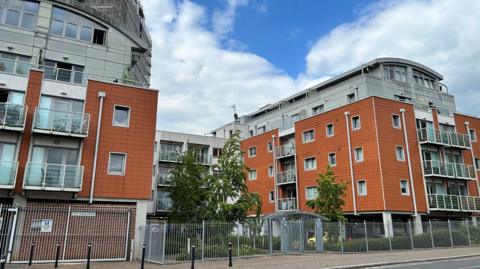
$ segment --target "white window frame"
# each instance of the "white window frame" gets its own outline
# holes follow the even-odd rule
[[[367,188],[366,179],[360,179],[362,180],[357,180],[357,195],[360,196],[366,196],[367,194]],[[360,193],[360,187],[359,187],[361,182],[364,182],[365,190],[365,192],[364,193]]]
[[[267,171],[268,177],[272,177],[274,176],[274,172],[273,165],[269,165],[267,169]]]
[[[410,188],[408,180],[404,179],[400,179],[400,189],[401,195],[406,196],[410,196]],[[402,187],[403,189],[402,184],[404,181],[406,184],[406,193],[403,193],[402,191]]]
[[[312,156],[312,157],[305,158],[304,161],[304,171],[309,171],[316,170],[317,168],[317,162],[316,157]],[[311,160],[312,159],[314,160],[313,164],[314,162],[314,167],[312,168],[307,169],[307,160]]]
[[[363,162],[364,160],[364,154],[363,147],[358,147],[354,148],[354,156],[355,162],[360,163],[358,162]],[[361,159],[358,159],[357,156],[357,150],[361,150]]]
[[[130,127],[130,123],[132,110],[130,106],[122,105],[118,104],[114,104],[113,114],[112,119],[112,125],[116,127],[128,128]],[[117,107],[126,108],[128,108],[128,114],[127,125],[120,124],[116,124],[115,121],[115,112]]]
[[[401,123],[400,116],[397,114],[392,114],[392,124],[393,128],[397,129],[401,129]],[[398,119],[398,126],[395,125],[395,121],[394,118],[397,117]]]
[[[361,129],[361,120],[359,115],[355,115],[357,116],[353,116],[351,119],[351,123],[352,129],[354,131]],[[354,119],[357,118],[358,118],[358,127],[355,127],[354,124]]]
[[[473,142],[477,142],[477,137],[475,129],[470,128],[469,135],[470,140]],[[472,136],[472,131],[473,133],[473,139]]]
[[[329,154],[328,152],[327,159],[327,163],[332,167],[336,166],[337,164],[336,153],[334,152],[330,152]],[[335,164],[332,164],[330,161],[330,156],[333,155],[335,160]]]
[[[334,125],[333,123],[330,123],[326,124],[326,137],[333,137],[335,132],[334,129]],[[332,134],[329,134],[329,133],[328,129],[331,124]]]
[[[248,179],[251,181],[253,181],[257,179],[257,170],[255,169],[250,169],[248,175]],[[250,173],[254,172],[255,176],[253,179],[251,176],[252,174]]]
[[[267,142],[267,152],[271,153],[272,151],[273,153],[273,142],[271,141],[269,142]],[[271,148],[270,150],[270,146],[271,144]]]
[[[256,151],[256,146],[252,146],[254,147],[249,147],[248,150],[248,156],[249,158],[256,157],[257,149]],[[254,149],[255,153],[254,151],[254,155],[251,155],[251,149]]]
[[[476,170],[480,170],[480,158],[476,157],[474,157],[474,166]],[[478,164],[477,162],[478,160]]]
[[[315,140],[315,133],[314,129],[312,129],[302,132],[302,140],[303,144],[308,143],[314,142]],[[305,134],[312,132],[313,136],[314,137],[310,140],[306,140],[306,138]]]
[[[315,186],[306,186],[305,189],[305,197],[307,201],[310,200],[315,200],[317,198],[318,194],[317,187]],[[315,189],[315,197],[312,198],[308,197],[308,189],[312,189],[311,188]]]
[[[269,203],[274,203],[275,201],[275,195],[274,191],[269,191],[268,198]],[[270,195],[273,194],[273,197]],[[271,199],[272,198],[274,199]]]
[[[107,173],[108,175],[117,176],[124,176],[126,173],[127,155],[127,153],[123,152],[109,152],[109,157],[108,162]],[[112,172],[110,171],[111,157],[112,154],[123,155],[124,155],[123,170],[123,171],[119,173],[120,172]]]
[[[395,148],[395,152],[397,161],[405,161],[405,150],[403,146],[401,146],[397,145]],[[402,152],[401,150],[402,154],[402,158],[400,159],[398,155],[398,151],[399,153],[398,149],[400,149],[401,147]]]

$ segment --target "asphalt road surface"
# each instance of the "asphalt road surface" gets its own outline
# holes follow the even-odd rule
[[[381,268],[404,269],[480,269],[480,257],[476,257],[472,258],[453,259],[438,261],[426,262],[414,263],[394,265],[389,266],[375,267],[370,267],[377,269]]]

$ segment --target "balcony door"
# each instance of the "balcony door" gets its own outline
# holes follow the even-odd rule
[[[79,155],[79,151],[76,149],[71,149],[48,147],[34,147],[32,155],[31,164],[30,175],[28,179],[29,183],[35,186],[59,187],[68,186],[77,183],[78,173],[77,168]]]
[[[40,105],[37,114],[38,119],[37,120],[36,128],[45,129],[51,129],[60,132],[74,132],[80,128],[81,129],[83,121],[83,101],[49,96],[41,96]]]
[[[16,172],[16,168],[17,166],[15,160],[15,153],[16,145],[14,144],[0,143],[0,185],[12,185]]]
[[[23,123],[24,115],[24,111],[23,107],[24,101],[24,93],[15,91],[8,91],[0,90],[0,124],[3,125],[3,124],[11,126],[17,126]]]

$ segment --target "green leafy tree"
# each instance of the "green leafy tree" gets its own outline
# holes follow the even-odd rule
[[[342,208],[345,204],[344,198],[346,194],[345,192],[346,188],[346,183],[339,183],[335,182],[336,176],[332,169],[328,165],[325,173],[320,173],[316,179],[317,183],[316,190],[317,188],[317,196],[315,200],[306,201],[306,205],[315,210],[315,212],[320,214],[326,217],[332,221],[344,221],[346,220],[342,212]]]

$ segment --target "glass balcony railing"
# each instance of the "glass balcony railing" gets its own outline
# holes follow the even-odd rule
[[[449,132],[431,128],[422,128],[417,130],[419,141],[425,143],[425,142],[450,146],[466,148],[470,148],[470,141],[468,135],[454,132]]]
[[[277,173],[277,184],[284,184],[295,183],[296,181],[296,177],[295,170],[291,169],[293,170],[288,170],[280,172]]]
[[[25,169],[24,184],[23,188],[26,189],[41,190],[64,191],[74,191],[76,192],[81,191],[83,177],[84,167],[79,165],[66,165],[60,164],[38,163],[27,163]]]
[[[37,132],[46,133],[54,133],[60,135],[64,135],[86,137],[88,132],[90,115],[87,113],[67,112],[49,109],[36,108],[35,112],[35,116],[33,126],[33,130]]]
[[[284,145],[276,147],[275,152],[276,158],[281,158],[291,156],[295,154],[295,145],[293,144],[286,144],[288,145]]]
[[[442,194],[428,194],[428,198],[429,206],[430,210],[451,211],[477,212],[480,212],[480,197],[469,196],[465,196]]]
[[[170,186],[171,184],[170,178],[171,178],[170,174],[159,174],[158,179],[158,180],[157,184],[161,186]]]
[[[25,122],[26,112],[26,107],[24,106],[14,104],[4,103],[0,103],[0,128],[5,129],[19,129],[23,130]]]
[[[10,161],[0,161],[0,188],[14,188],[17,174],[18,166],[18,162]]]
[[[280,211],[293,210],[297,210],[297,207],[296,198],[282,198],[277,200],[278,204],[278,210]]]
[[[30,69],[30,64],[29,62],[25,62],[13,60],[6,59],[4,58],[0,58],[0,72],[3,73],[18,75],[23,76],[27,76]]]
[[[425,176],[431,176],[446,177],[464,179],[470,179],[474,180],[476,176],[475,169],[473,165],[469,165],[458,163],[450,163],[446,162],[446,163],[438,161],[433,161],[429,160],[423,162],[424,172]]]
[[[206,165],[212,164],[212,156],[207,154],[196,154],[196,158],[198,163],[203,164],[208,164]]]
[[[86,83],[87,78],[87,74],[81,71],[76,71],[76,70],[56,68],[47,66],[40,66],[39,68],[44,70],[44,79],[65,82],[74,84],[85,85]]]
[[[172,201],[169,199],[158,199],[157,202],[157,211],[161,212],[165,212],[169,211],[172,207]]]
[[[180,159],[182,153],[178,151],[166,151],[162,150],[160,151],[159,160],[164,161],[178,162]]]

